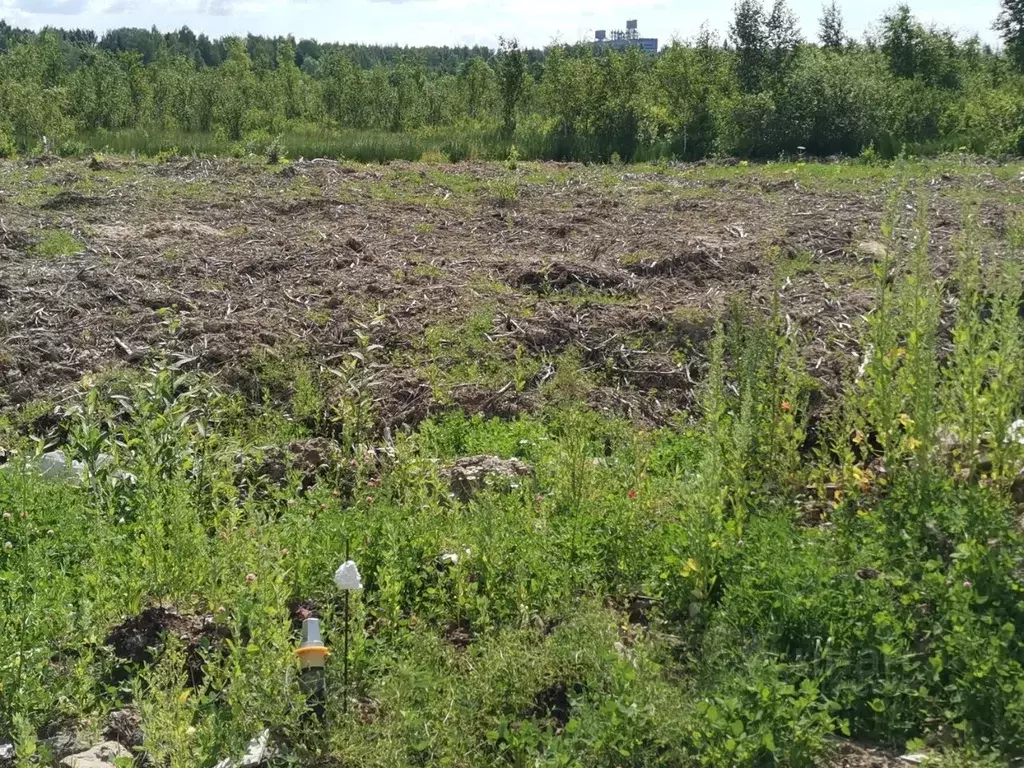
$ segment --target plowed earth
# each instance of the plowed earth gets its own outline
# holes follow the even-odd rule
[[[1024,209],[1024,179],[1017,168],[948,162],[886,169],[833,165],[738,167],[599,168],[531,163],[513,172],[495,164],[352,166],[330,161],[296,162],[282,169],[229,160],[182,159],[163,164],[107,159],[97,163],[78,160],[0,164],[0,410],[39,400],[60,401],[86,373],[136,366],[165,355],[179,356],[244,388],[252,355],[301,356],[328,366],[358,346],[355,332],[379,316],[371,333],[375,351],[367,380],[381,425],[411,424],[452,406],[504,417],[535,407],[564,354],[572,351],[592,378],[591,404],[654,425],[692,407],[706,342],[717,321],[733,322],[730,305],[767,313],[776,294],[788,330],[803,334],[807,368],[829,388],[859,362],[855,330],[873,295],[884,215],[894,220],[895,269],[920,215],[928,222],[937,276],[951,269],[955,238],[971,214],[987,253],[1003,251],[1007,224]],[[452,371],[472,337],[471,355],[486,362],[465,375]]]

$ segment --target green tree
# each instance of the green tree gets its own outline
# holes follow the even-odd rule
[[[363,74],[356,67],[350,57],[337,51],[331,51],[325,55],[320,68],[320,78],[322,89],[323,108],[327,116],[339,126],[346,127],[365,128],[368,123],[368,99],[363,98]]]
[[[477,119],[491,111],[497,89],[495,73],[483,58],[479,56],[473,56],[462,65],[459,76],[459,83],[464,94],[466,113],[470,118]]]
[[[905,4],[897,7],[895,11],[883,17],[882,43],[881,50],[888,60],[891,71],[899,77],[910,78],[915,76],[917,69],[917,49],[920,44],[920,28],[913,16],[909,7]]]
[[[72,135],[74,127],[69,115],[68,93],[66,85],[67,75],[59,37],[54,31],[45,31],[27,43],[15,46],[11,51],[0,56],[0,130],[11,133],[20,149],[29,150],[47,142],[52,144]]]
[[[730,40],[737,51],[737,74],[741,89],[747,93],[754,93],[761,89],[767,68],[769,44],[764,8],[759,0],[740,0],[735,9],[734,19],[730,27]]]
[[[918,78],[929,86],[956,90],[962,85],[961,58],[964,54],[951,32],[934,28],[926,29],[913,17],[908,6],[902,5],[893,13],[883,17],[882,44],[881,49],[888,61],[891,71],[900,78],[909,79]]]
[[[765,27],[767,42],[771,55],[771,61],[774,74],[781,75],[788,69],[802,40],[798,24],[795,15],[789,6],[787,0],[775,0],[770,14],[766,22]]]
[[[835,51],[842,50],[846,41],[844,20],[840,9],[836,0],[832,0],[831,4],[822,8],[822,16],[819,22],[819,38],[823,47]]]
[[[1002,9],[996,23],[995,27],[1001,34],[1008,55],[1018,71],[1024,72],[1024,0],[1002,0]]]
[[[674,154],[685,159],[704,157],[712,150],[716,136],[714,113],[715,102],[731,90],[732,84],[725,61],[726,53],[711,44],[710,36],[703,31],[696,47],[675,45],[664,50],[654,63],[650,76],[649,114],[663,126],[663,131],[672,142]]]
[[[540,89],[540,99],[543,111],[554,120],[553,132],[557,140],[556,157],[565,158],[571,156],[570,148],[575,135],[589,131],[588,116],[588,105],[595,103],[596,99],[590,95],[596,81],[596,64],[592,51],[581,57],[570,57],[564,47],[556,46],[551,49],[543,67]]]
[[[301,116],[304,111],[303,79],[299,68],[296,63],[295,40],[289,37],[279,41],[276,50],[276,66],[275,76],[281,96],[284,115],[287,120],[293,120]]]
[[[229,38],[227,59],[218,71],[218,96],[215,119],[224,129],[231,140],[240,140],[247,129],[247,118],[254,101],[257,85],[252,63],[244,42],[238,38]]]
[[[504,133],[510,136],[515,132],[517,126],[518,110],[525,90],[526,61],[516,39],[499,38],[500,48],[498,76],[501,99],[502,116]]]

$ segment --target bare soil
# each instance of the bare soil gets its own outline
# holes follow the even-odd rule
[[[787,327],[806,336],[805,355],[812,373],[834,383],[856,360],[856,326],[870,304],[883,214],[895,204],[897,242],[911,240],[918,206],[925,205],[937,273],[948,271],[965,210],[976,210],[986,249],[1002,250],[1007,226],[1024,209],[1024,182],[1011,171],[968,165],[945,174],[926,166],[890,174],[823,177],[796,168],[718,169],[712,167],[636,170],[537,163],[515,173],[520,198],[510,207],[495,207],[489,186],[507,171],[496,165],[439,166],[408,164],[351,167],[330,161],[294,163],[281,171],[238,161],[190,159],[159,165],[120,160],[0,164],[0,409],[66,397],[85,374],[135,367],[169,354],[244,385],[247,359],[259,351],[283,358],[299,353],[326,366],[357,347],[355,330],[379,315],[370,385],[382,428],[413,422],[452,407],[508,418],[539,405],[538,391],[552,376],[560,355],[573,349],[594,378],[591,405],[657,425],[692,407],[705,343],[731,305],[766,312],[777,294]],[[511,364],[519,353],[545,362],[527,381],[451,381],[425,372],[451,363],[444,345],[457,349],[462,328],[482,307],[490,313],[487,346],[494,358]],[[74,254],[41,256],[37,246],[53,231],[67,232],[83,245]],[[430,328],[454,329],[438,350],[425,343]]]

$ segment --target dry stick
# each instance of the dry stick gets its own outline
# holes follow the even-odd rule
[[[344,653],[343,670],[344,688],[343,713],[347,715],[348,710],[349,688],[349,646],[350,642],[349,638],[350,634],[350,591],[345,589],[344,596],[344,623],[345,627],[344,640]],[[348,562],[350,558],[350,536],[347,536],[345,547],[345,562]]]

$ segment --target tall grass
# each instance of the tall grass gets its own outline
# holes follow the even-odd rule
[[[361,162],[383,162],[395,160],[417,161],[426,154],[440,152],[454,162],[469,160],[505,160],[514,146],[522,159],[597,162],[609,161],[616,147],[597,139],[585,137],[564,138],[537,131],[522,131],[511,137],[496,131],[450,130],[424,130],[408,133],[393,133],[365,130],[293,129],[282,134],[282,144],[289,158],[344,158]],[[227,156],[243,152],[247,142],[233,142],[216,134],[160,130],[128,129],[117,131],[102,131],[81,136],[80,140],[88,150],[127,154],[133,152],[146,156],[153,156],[171,151],[202,156]],[[641,147],[631,159],[639,162],[671,157],[670,146],[665,143]]]

